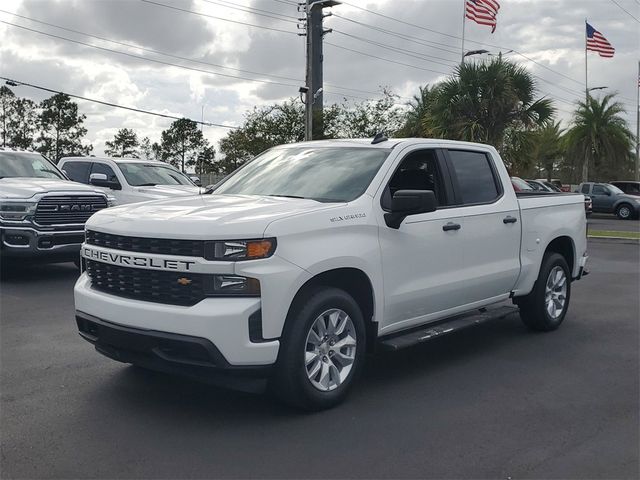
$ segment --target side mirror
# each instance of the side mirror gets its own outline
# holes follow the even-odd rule
[[[606,190],[605,193],[606,196],[610,196],[613,194],[608,190]]]
[[[119,182],[115,181],[109,181],[106,174],[98,173],[91,173],[89,179],[89,183],[94,186],[103,187],[109,188],[115,190],[121,190],[121,186]]]
[[[385,221],[388,227],[398,229],[405,218],[410,215],[433,212],[437,209],[437,201],[434,192],[430,190],[397,190],[393,196],[391,204],[391,211],[384,215]]]
[[[200,178],[197,176],[192,176],[188,177],[198,186],[201,187],[202,185]]]

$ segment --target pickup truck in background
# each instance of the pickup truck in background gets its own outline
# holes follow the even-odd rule
[[[224,180],[212,194],[122,206],[100,212],[89,220],[82,252],[83,272],[75,286],[76,319],[80,335],[93,344],[98,352],[118,361],[247,389],[270,388],[277,396],[294,405],[311,410],[329,408],[343,400],[363,367],[365,354],[379,348],[397,350],[518,310],[505,301],[516,303],[523,322],[533,330],[550,331],[559,327],[568,312],[572,283],[586,273],[587,251],[583,194],[516,194],[497,150],[487,145],[439,140],[417,139],[391,140],[377,137],[372,140],[332,140],[286,145],[268,150]]]
[[[204,191],[195,184],[191,178],[165,162],[128,158],[94,157],[66,157],[61,159],[58,165],[64,171],[70,179],[80,183],[89,184],[114,197],[118,205],[145,201],[187,196],[200,194]]]
[[[0,148],[0,254],[2,258],[38,259],[38,261],[73,261],[78,263],[80,247],[84,240],[84,225],[86,220],[97,211],[104,209],[113,204],[114,199],[96,189],[70,181],[55,165],[38,153]]]
[[[640,213],[640,197],[632,195],[626,194],[617,187],[611,184],[605,183],[586,182],[580,184],[577,191],[590,197],[592,201],[592,210],[596,213],[609,213],[617,215],[618,219],[627,220],[637,218]]]

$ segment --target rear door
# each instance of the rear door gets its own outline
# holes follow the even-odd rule
[[[464,230],[464,268],[461,273],[459,281],[463,286],[460,301],[462,305],[494,300],[511,292],[520,272],[520,259],[521,227],[519,205],[514,192],[510,185],[503,186],[498,169],[497,159],[492,158],[489,152],[471,149],[447,149],[447,159],[456,197],[457,210],[463,214]]]

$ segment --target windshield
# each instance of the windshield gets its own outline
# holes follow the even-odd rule
[[[219,194],[260,195],[305,198],[326,202],[348,202],[362,195],[389,154],[389,150],[377,148],[335,147],[308,147],[277,148],[267,151],[242,168],[219,187],[214,193]]]
[[[612,194],[616,195],[620,194],[624,194],[624,192],[622,190],[615,186],[610,184],[606,184],[606,185],[611,192]]]
[[[14,152],[0,152],[0,178],[17,177],[40,178],[59,179],[66,180],[63,174],[50,162],[41,155],[32,153]]]
[[[128,184],[132,186],[176,185],[182,185],[195,186],[195,184],[183,174],[171,167],[155,164],[150,164],[134,162],[128,163],[118,163],[118,166],[122,172]]]

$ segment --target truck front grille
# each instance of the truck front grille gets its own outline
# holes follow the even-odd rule
[[[86,243],[102,247],[111,248],[120,250],[144,253],[165,254],[169,255],[201,257],[205,257],[205,242],[198,240],[185,240],[139,237],[127,236],[110,234],[89,230],[86,231]]]
[[[92,214],[107,207],[106,198],[98,195],[85,195],[83,196],[44,196],[38,203],[35,215],[35,222],[40,225],[52,226],[57,225],[84,224]]]
[[[91,280],[92,288],[100,291],[118,296],[139,300],[173,305],[192,306],[206,298],[205,291],[205,274],[174,272],[124,267],[91,260],[84,258],[86,271]]]

